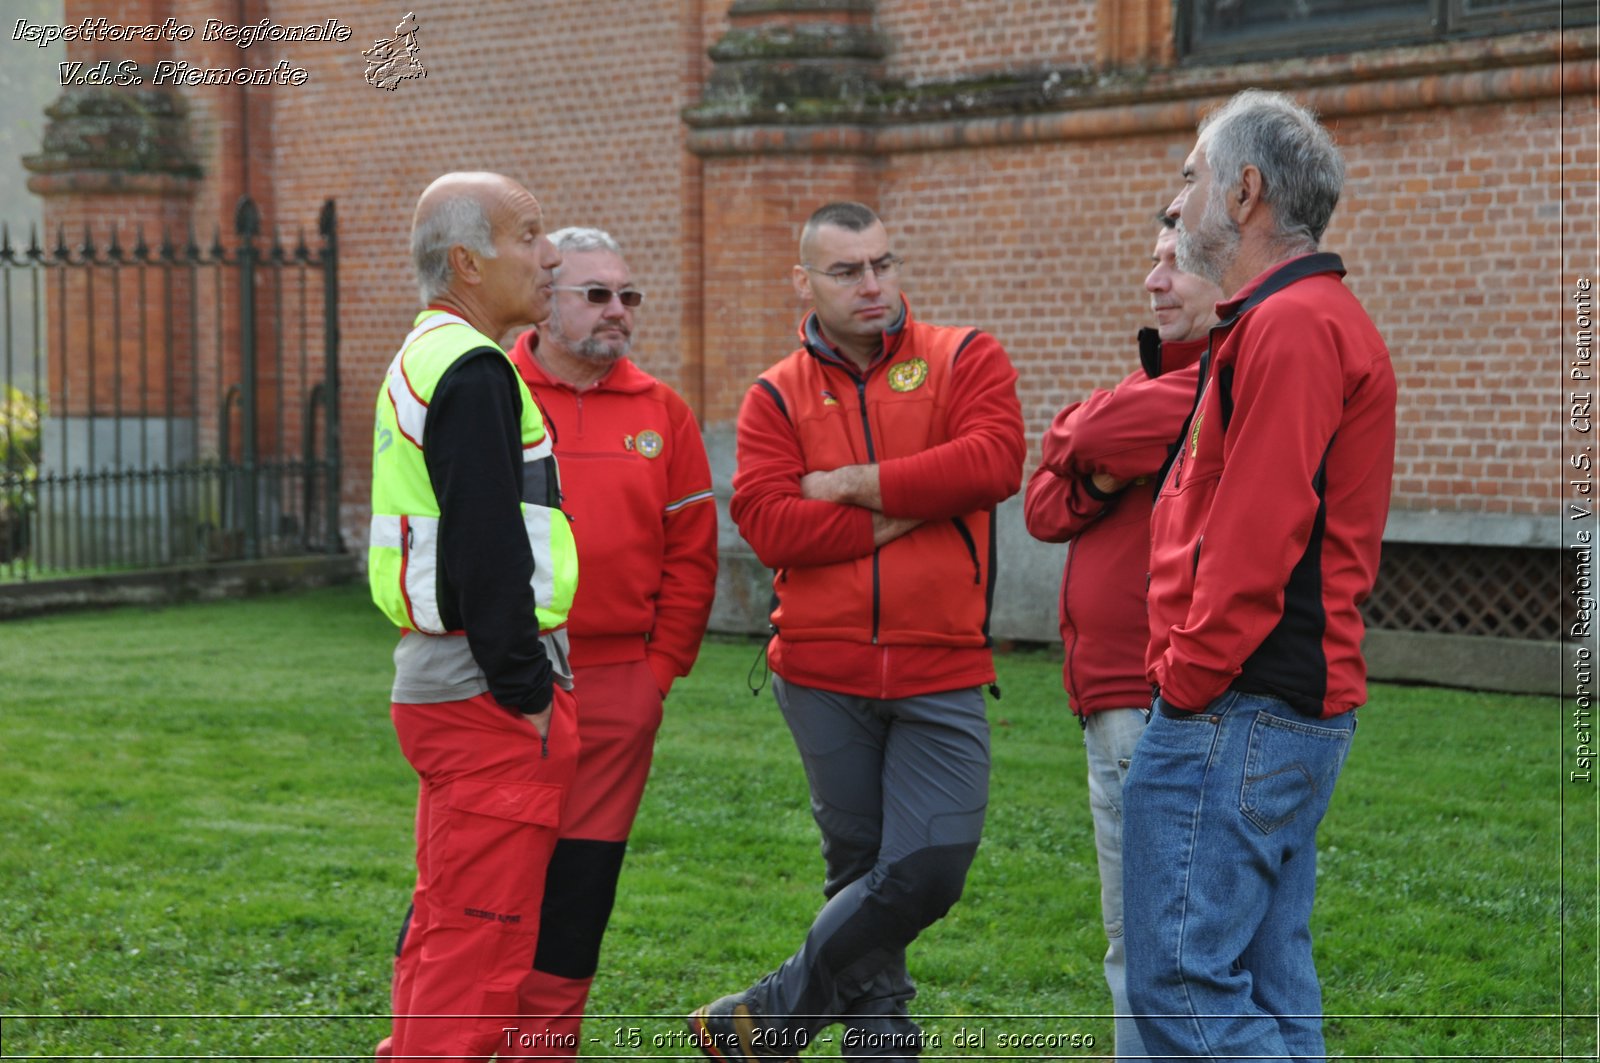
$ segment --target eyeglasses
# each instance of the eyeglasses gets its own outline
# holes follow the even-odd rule
[[[600,285],[587,285],[583,286],[552,286],[553,291],[564,291],[581,292],[589,303],[597,305],[608,305],[613,297],[618,298],[624,307],[631,309],[639,306],[643,298],[643,292],[631,288],[618,291]]]
[[[832,270],[823,270],[802,263],[802,268],[829,278],[842,287],[852,287],[861,283],[869,271],[878,279],[882,280],[892,278],[905,259],[895,255],[887,255],[868,263],[859,263]]]

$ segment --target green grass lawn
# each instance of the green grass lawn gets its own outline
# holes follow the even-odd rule
[[[0,1052],[6,1058],[361,1057],[384,1032],[391,948],[410,885],[414,777],[396,747],[386,709],[393,633],[356,587],[241,602],[73,615],[0,624]],[[1596,791],[1560,779],[1571,732],[1558,700],[1376,685],[1321,838],[1324,856],[1315,924],[1331,1054],[1348,1057],[1595,1058]],[[673,693],[591,1004],[586,1057],[694,1058],[678,1038],[683,1011],[750,982],[794,949],[820,900],[821,863],[798,761],[769,691],[752,698],[744,679],[758,651],[752,642],[713,642]],[[987,833],[961,903],[913,947],[911,964],[923,990],[913,1007],[939,1042],[924,1058],[1102,1058],[1112,1047],[1080,729],[1065,709],[1056,654],[1015,652],[998,659],[1004,698],[991,706],[995,768]],[[1031,1035],[1057,1047],[1005,1047],[1001,1035]],[[807,1056],[837,1055],[830,1042]]]

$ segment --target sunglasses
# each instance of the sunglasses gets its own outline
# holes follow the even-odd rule
[[[640,306],[644,293],[635,289],[628,289],[617,291],[603,286],[593,285],[583,286],[552,286],[553,291],[564,291],[581,292],[589,303],[597,305],[607,305],[613,297],[618,298],[624,307],[631,309]]]

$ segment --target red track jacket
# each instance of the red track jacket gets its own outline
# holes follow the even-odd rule
[[[1161,343],[1155,328],[1139,332],[1142,366],[1111,390],[1100,390],[1060,411],[1042,439],[1042,461],[1028,482],[1023,510],[1029,534],[1045,542],[1070,542],[1061,589],[1059,616],[1065,655],[1063,678],[1073,712],[1083,717],[1101,710],[1147,706],[1151,687],[1145,675],[1145,650],[1150,635],[1145,599],[1149,560],[1149,526],[1155,480],[1194,403],[1198,379],[1196,365],[1209,340]],[[1094,490],[1089,479],[1096,472],[1133,482],[1109,498]]]
[[[995,678],[987,629],[994,577],[994,507],[1019,489],[1026,450],[1014,369],[998,342],[979,330],[930,326],[914,321],[906,304],[901,325],[884,334],[885,350],[863,376],[824,340],[811,314],[801,324],[802,347],[764,373],[746,396],[738,421],[738,459],[730,514],[761,561],[776,570],[770,665],[781,677],[803,685],[871,698],[892,699],[979,685]],[[801,498],[799,481],[806,472],[878,463],[885,515],[920,518],[926,523],[875,549],[870,512],[861,507]]]
[[[533,357],[538,330],[529,329],[514,344],[511,357],[551,426],[562,475],[563,509],[572,519],[581,576],[568,622],[572,662],[577,667],[646,659],[664,695],[676,677],[687,674],[695,661],[711,609],[717,570],[716,512],[706,451],[692,411],[677,393],[624,358],[599,383],[581,392],[549,376]]]
[[[1314,254],[1289,260],[1256,277],[1217,309],[1221,319],[1201,368],[1205,388],[1153,510],[1148,677],[1172,707],[1198,711],[1229,689],[1279,696],[1311,715],[1333,716],[1364,704],[1366,693],[1360,606],[1374,583],[1391,490],[1395,436],[1396,381],[1385,343],[1356,299],[1342,284],[1343,265],[1336,255]]]

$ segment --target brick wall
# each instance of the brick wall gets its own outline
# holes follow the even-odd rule
[[[1049,67],[1093,67],[1097,51],[1095,4],[1090,0],[1011,0],[1002,4],[987,0],[879,0],[876,21],[891,47],[887,73],[893,78],[916,82]]]
[[[600,224],[625,242],[648,303],[639,316],[638,360],[682,389],[712,426],[727,426],[754,374],[792,346],[797,309],[788,277],[800,221],[820,202],[846,196],[877,204],[908,263],[906,289],[922,318],[981,325],[1000,337],[1017,363],[1032,442],[1060,405],[1120,377],[1132,363],[1131,334],[1146,321],[1141,283],[1155,229],[1150,214],[1170,201],[1199,107],[1248,81],[1298,86],[1339,102],[1340,60],[1166,73],[1094,87],[1059,118],[1062,135],[1031,134],[1053,118],[950,120],[937,127],[873,129],[884,150],[691,153],[682,116],[709,74],[706,50],[727,29],[729,0],[594,0],[536,5],[504,0],[420,13],[420,56],[428,75],[387,93],[364,84],[361,50],[391,31],[402,7],[347,5],[339,16],[354,32],[349,43],[179,45],[195,63],[264,65],[286,57],[310,73],[301,87],[183,89],[203,175],[188,208],[202,235],[230,229],[236,198],[248,190],[290,241],[331,197],[339,210],[346,536],[363,543],[371,402],[379,376],[416,307],[405,245],[415,195],[437,174],[453,167],[498,169],[524,180],[545,206],[548,225]],[[1325,246],[1346,256],[1352,285],[1390,340],[1402,384],[1397,508],[1554,516],[1556,506],[1563,277],[1592,266],[1596,131],[1594,93],[1527,92],[1509,75],[1469,98],[1408,77],[1429,50],[1410,49],[1392,77],[1332,119],[1350,166],[1350,182]],[[912,82],[1143,63],[1169,53],[1170,18],[1159,3],[1115,5],[1099,0],[879,0],[874,21],[891,47],[885,74]],[[320,23],[330,10],[309,0],[245,0],[246,19]],[[145,0],[127,10],[200,25],[217,10],[200,0]],[[1456,50],[1456,81],[1506,60],[1493,41]],[[61,218],[130,209],[62,200],[52,208]]]

